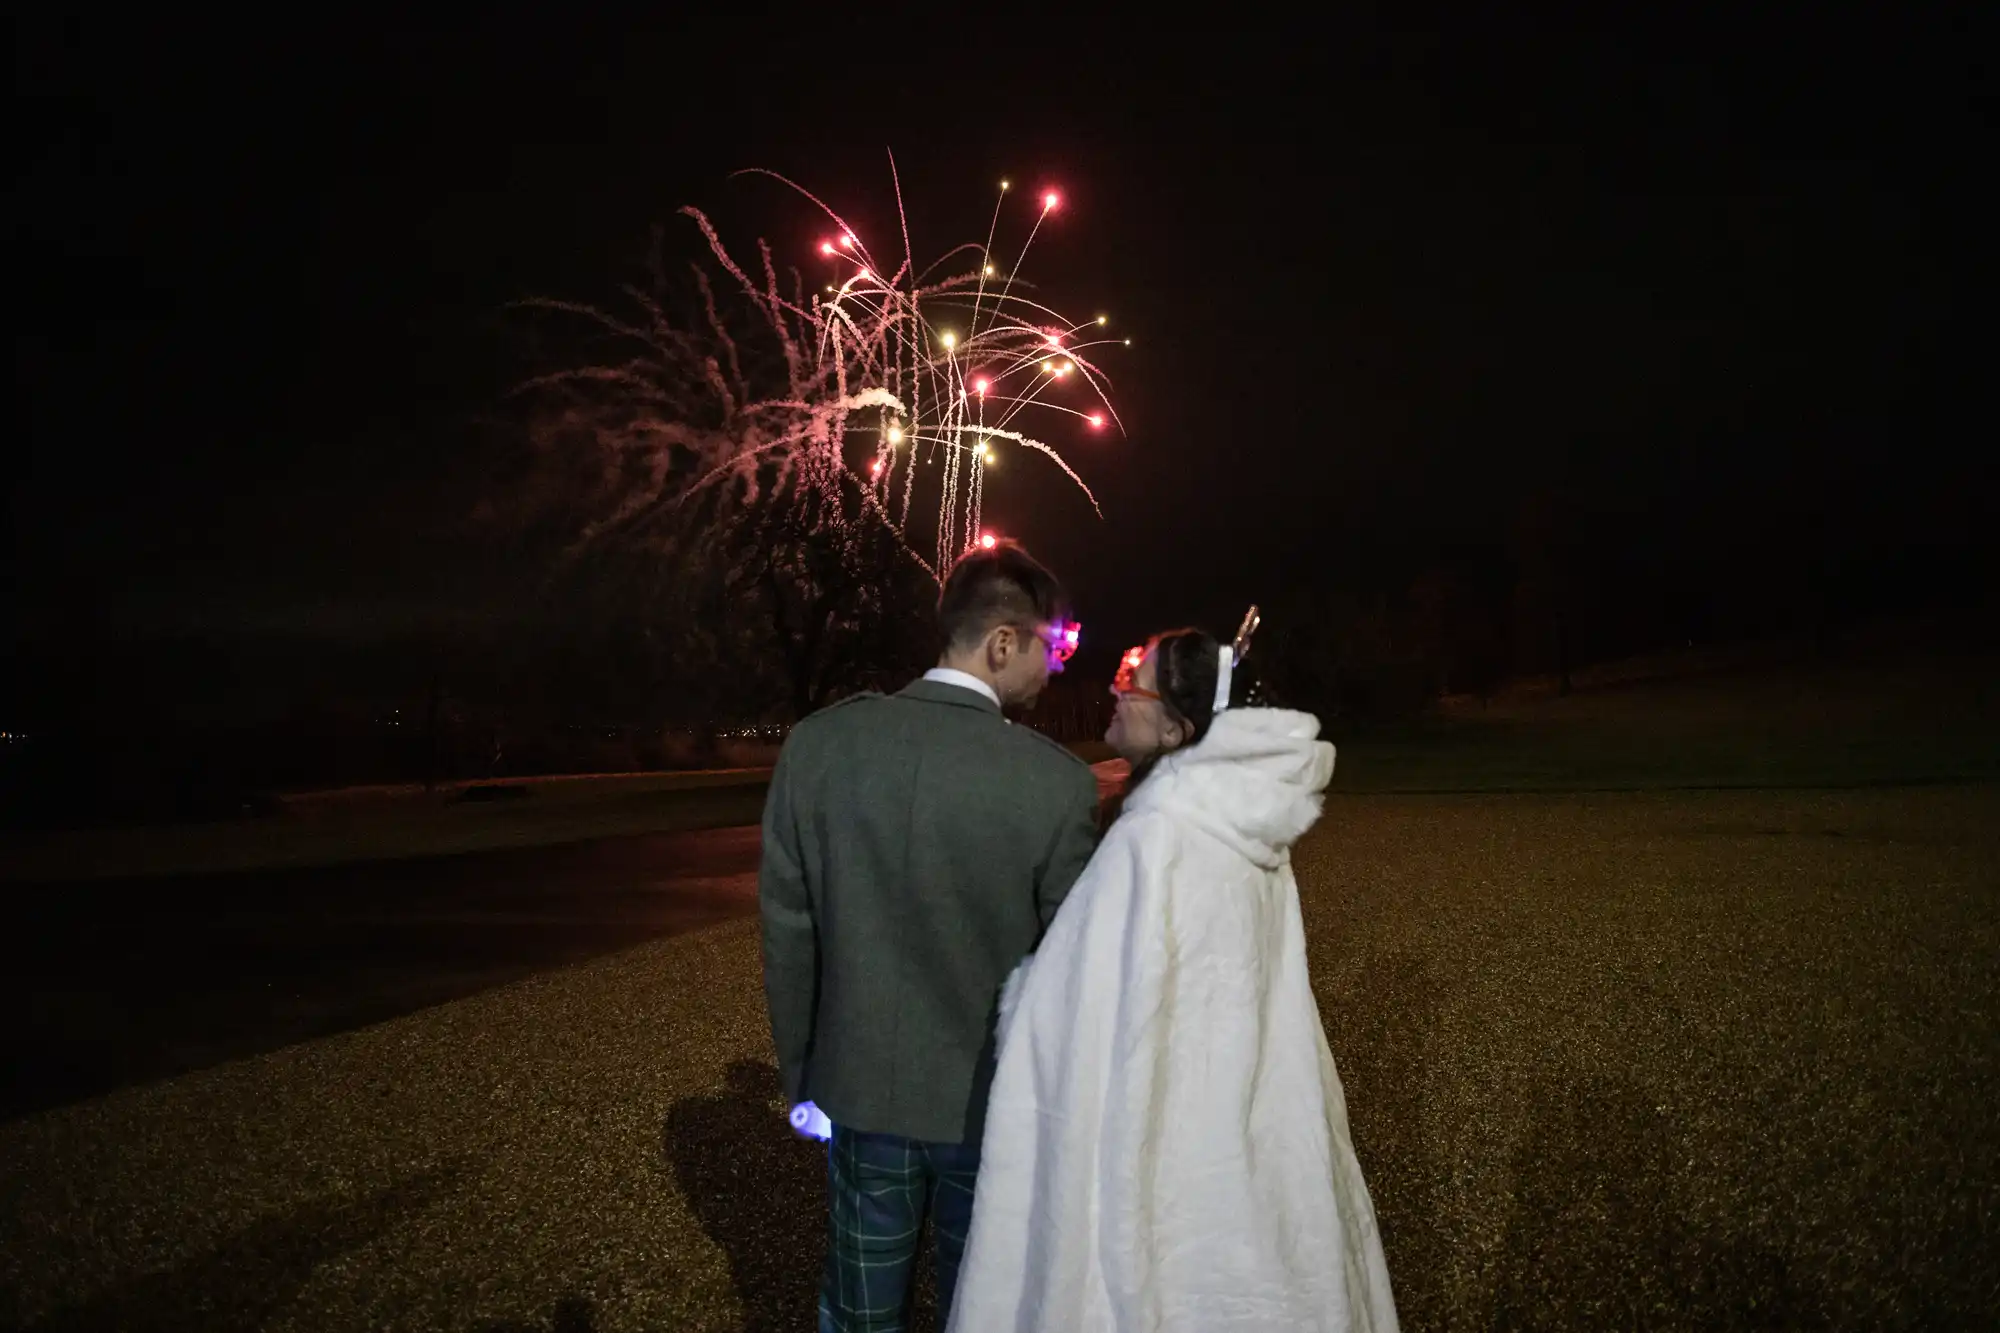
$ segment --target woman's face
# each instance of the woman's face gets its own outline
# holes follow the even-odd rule
[[[1156,652],[1149,647],[1125,687],[1114,685],[1112,689],[1117,705],[1105,739],[1118,755],[1135,766],[1157,755],[1177,748],[1185,742],[1190,729],[1158,695]]]

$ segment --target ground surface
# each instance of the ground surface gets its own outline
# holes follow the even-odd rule
[[[1408,1328],[1979,1327],[2000,1301],[1992,1255],[2000,1206],[2000,788],[1968,785],[1846,791],[1338,797],[1297,855],[1320,998]],[[678,935],[361,1028],[0,1124],[0,1323],[39,1329],[241,1329],[707,1330],[805,1327],[821,1228],[821,1157],[783,1127],[762,1009],[754,926],[744,921]]]
[[[1426,716],[1387,726],[1342,725],[1335,793],[1433,793],[1851,786],[2000,780],[2000,658],[1967,654],[1930,660],[1818,667],[1699,653],[1592,668],[1569,699],[1527,689],[1486,702],[1458,699]],[[769,769],[510,779],[518,799],[469,802],[458,784],[437,790],[377,788],[287,797],[280,811],[263,817],[195,825],[0,833],[0,884],[311,867],[552,845],[649,833],[683,832],[755,822]],[[1101,742],[1070,747],[1093,764],[1111,757]]]
[[[18,885],[8,895],[0,941],[0,1003],[10,1020],[0,1031],[0,1118],[382,1021],[582,959],[755,912],[756,828],[738,827],[370,863]]]
[[[233,822],[0,833],[0,883],[46,884],[173,874],[201,875],[258,870],[285,870],[546,846],[639,834],[683,832],[755,823],[759,817],[769,769],[525,779],[498,784],[513,794],[509,800],[467,799],[463,788],[367,788],[286,798],[277,812]]]

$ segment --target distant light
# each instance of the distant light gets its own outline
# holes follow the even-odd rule
[[[994,273],[994,267],[990,264],[984,265],[984,276],[992,276]]]
[[[873,280],[874,276],[869,268],[865,267],[859,270],[858,276],[865,280]]]
[[[990,448],[983,448],[981,454],[981,459],[982,463],[989,465],[995,461],[995,456],[993,452]]]
[[[1060,200],[1059,195],[1053,191],[1049,191],[1043,197],[1043,203],[1045,211],[1053,211],[1059,206]]]
[[[1003,192],[1010,188],[1010,182],[1003,178],[999,183],[1000,188]]]
[[[1104,423],[1103,415],[1094,413],[1089,415],[1088,420],[1090,425],[1094,428],[1101,428]]]
[[[879,478],[882,471],[883,464],[881,460],[877,458],[871,466],[871,478]]]
[[[941,338],[942,345],[948,350],[954,349],[956,342],[955,334],[949,332],[945,332]]]
[[[1050,359],[1045,359],[1039,363],[1042,370],[1053,373],[1055,368],[1053,363]]]
[[[1052,346],[1061,346],[1061,334],[1052,332],[1045,335],[1047,342]]]
[[[1131,346],[1131,339],[1127,338],[1128,339],[1123,340],[1125,346]]]
[[[993,549],[997,544],[997,539],[990,533],[982,533],[979,540],[979,544],[982,549]]]
[[[843,234],[840,240],[840,245],[844,248],[851,248],[855,243],[854,237],[850,234]]]
[[[988,392],[989,382],[984,378],[974,380],[972,387],[974,392],[983,397]]]
[[[1101,314],[1096,317],[1096,322],[1099,326],[1103,326],[1107,324],[1107,316]]]
[[[829,256],[833,255],[835,251],[834,245],[830,242],[822,242],[820,248],[822,254]]]
[[[886,437],[889,443],[893,446],[901,443],[904,437],[902,429],[896,425],[891,425],[888,429]]]

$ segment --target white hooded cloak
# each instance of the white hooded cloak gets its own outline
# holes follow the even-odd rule
[[[1167,757],[1137,789],[1058,913],[1038,951],[1009,982],[970,1234],[953,1305],[950,1333],[1227,1333],[1248,1330],[1392,1333],[1398,1325],[1375,1217],[1350,1139],[1344,1096],[1308,979],[1304,933],[1288,849],[1316,821],[1335,758],[1310,715],[1264,708],[1223,712],[1199,744]]]

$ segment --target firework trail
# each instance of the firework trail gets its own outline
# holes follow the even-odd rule
[[[619,503],[584,535],[586,540],[704,499],[741,506],[775,490],[814,503],[815,521],[850,522],[867,515],[885,522],[934,579],[980,539],[985,471],[1007,452],[1045,455],[1097,507],[1089,488],[1056,446],[1029,429],[1047,421],[1090,436],[1118,422],[1096,351],[1126,340],[1101,336],[1105,318],[1073,322],[1026,294],[1020,271],[1043,224],[1062,204],[1054,190],[1035,198],[1027,239],[1010,265],[995,260],[994,244],[1013,192],[1003,180],[985,245],[964,243],[922,269],[917,266],[892,158],[902,254],[892,269],[877,261],[860,231],[809,190],[772,171],[749,171],[781,182],[824,215],[828,231],[809,260],[821,273],[814,292],[795,266],[785,284],[770,246],[760,240],[755,270],[737,262],[704,212],[684,207],[733,292],[727,309],[698,265],[701,322],[692,329],[673,323],[654,296],[628,288],[640,316],[622,319],[576,303],[537,300],[526,305],[590,318],[630,356],[538,377],[521,390],[563,394],[565,423],[609,444],[627,488]]]

